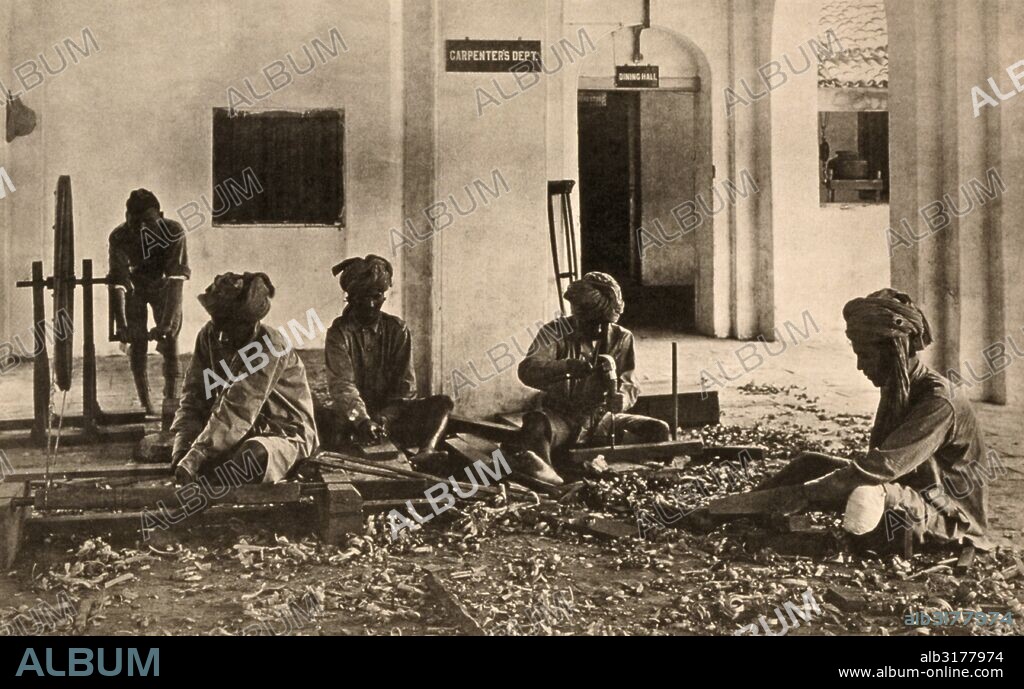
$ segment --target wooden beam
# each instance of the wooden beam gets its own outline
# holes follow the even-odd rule
[[[302,497],[302,485],[296,481],[284,483],[247,485],[235,487],[222,496],[216,497],[224,487],[211,486],[209,490],[202,484],[195,484],[198,491],[172,485],[138,486],[115,486],[108,489],[100,487],[93,483],[56,485],[35,491],[35,509],[119,509],[156,508],[161,504],[170,509],[177,509],[202,497],[207,504],[255,505],[296,502]]]
[[[145,510],[119,512],[97,512],[71,515],[35,514],[26,519],[25,530],[28,540],[34,540],[57,534],[136,534],[141,532]],[[238,519],[271,522],[277,527],[284,525],[299,528],[315,524],[314,505],[309,503],[291,503],[279,505],[217,505],[170,526],[169,530],[210,527],[224,523],[231,519]]]
[[[606,462],[610,463],[623,461],[630,462],[665,459],[669,459],[681,455],[698,456],[702,454],[704,447],[702,442],[689,440],[683,441],[676,440],[657,443],[641,443],[625,445],[619,445],[614,448],[605,446],[572,449],[568,450],[568,456],[573,463],[577,465],[598,455],[603,455]]]
[[[326,544],[340,545],[347,535],[363,532],[363,502],[361,494],[346,477],[335,474],[325,474],[323,478],[324,484],[323,490],[317,498],[317,507],[320,539]]]

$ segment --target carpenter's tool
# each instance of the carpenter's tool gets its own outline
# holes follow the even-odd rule
[[[600,376],[605,388],[605,397],[610,413],[610,447],[614,449],[615,445],[615,412],[611,401],[614,396],[618,394],[618,379],[615,360],[610,354],[599,354],[596,358],[596,368]]]

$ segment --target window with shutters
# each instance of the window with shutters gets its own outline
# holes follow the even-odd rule
[[[215,108],[213,115],[213,192],[209,210],[215,225],[309,225],[338,227],[344,225],[344,113],[340,110],[270,111],[230,111],[226,108]]]

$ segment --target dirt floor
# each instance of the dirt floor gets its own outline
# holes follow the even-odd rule
[[[842,346],[809,340],[744,375],[734,353],[741,343],[693,338],[681,342],[681,355],[691,369],[712,369],[719,361],[735,381],[721,391],[723,425],[702,430],[707,441],[764,444],[769,451],[765,462],[703,464],[680,459],[586,484],[560,504],[537,507],[534,500],[491,499],[458,506],[394,544],[381,517],[367,519],[367,532],[339,548],[322,546],[307,533],[279,524],[233,522],[218,532],[155,533],[150,541],[123,541],[95,533],[45,538],[26,546],[13,570],[0,579],[0,632],[102,634],[735,634],[1020,634],[1024,565],[1014,560],[1024,528],[1024,515],[1018,506],[1024,470],[1019,432],[1021,410],[981,404],[980,413],[989,441],[1008,469],[990,485],[991,530],[1000,547],[994,554],[980,554],[966,575],[952,571],[956,551],[917,552],[913,559],[853,551],[829,516],[817,515],[810,531],[792,535],[738,521],[706,530],[681,528],[665,516],[684,513],[719,495],[747,488],[803,448],[848,455],[861,451],[877,398]],[[110,411],[132,408],[132,392],[126,359],[110,357],[100,363],[101,405]],[[0,379],[0,419],[31,413],[31,367],[27,364]],[[667,392],[666,338],[648,337],[640,346],[645,392]],[[128,460],[130,445],[61,450],[61,465]],[[907,612],[971,611],[949,624],[905,624]],[[41,451],[8,448],[6,454],[13,467],[43,466]],[[304,352],[311,381],[322,380],[321,353]],[[1014,613],[1010,624],[1005,616],[980,617],[974,611]],[[154,357],[152,379],[156,390],[160,371]]]

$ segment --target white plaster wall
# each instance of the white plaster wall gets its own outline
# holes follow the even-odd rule
[[[528,347],[535,323],[550,320],[556,308],[546,216],[546,95],[549,85],[544,74],[533,88],[520,87],[513,74],[451,73],[444,71],[444,40],[457,38],[542,40],[545,61],[551,58],[549,38],[546,33],[547,5],[543,0],[502,4],[479,0],[440,3],[438,22],[437,158],[436,189],[445,196],[480,178],[494,190],[493,171],[498,170],[510,189],[434,236],[440,279],[436,334],[441,338],[441,390],[454,395],[459,409],[472,414],[513,408],[531,393],[518,382],[514,363]],[[503,101],[478,110],[478,87]]]
[[[123,218],[125,200],[130,189],[143,186],[156,192],[166,213],[211,193],[211,109],[226,106],[229,85],[246,92],[241,80],[248,77],[258,92],[269,91],[260,69],[290,52],[301,68],[307,63],[301,47],[318,38],[330,47],[329,30],[337,27],[349,50],[331,58],[258,104],[262,108],[345,108],[346,228],[211,228],[209,223],[187,236],[193,276],[186,288],[182,349],[188,351],[206,314],[194,299],[219,271],[263,270],[270,274],[279,291],[268,321],[280,324],[314,307],[326,327],[341,308],[340,290],[328,270],[349,252],[390,254],[388,227],[399,227],[400,123],[392,107],[389,4],[367,0],[180,0],[171,4],[109,0],[33,2],[15,2],[7,52],[16,65],[70,36],[80,43],[82,28],[89,27],[101,50],[24,95],[24,102],[39,114],[36,133],[7,145],[8,168],[18,185],[17,194],[1,202],[11,212],[8,263],[16,278],[28,274],[30,260],[41,258],[51,265],[53,194],[58,174],[72,175],[78,258],[91,257],[99,274],[106,273],[107,235]],[[1,286],[12,315],[7,329],[26,333],[30,325],[30,298],[27,289],[9,297],[10,279]],[[105,334],[106,296],[98,290],[97,331]],[[401,314],[401,295],[395,290],[387,307]],[[116,351],[110,343],[99,342],[100,354]],[[3,80],[10,86],[13,76],[5,69]]]
[[[889,257],[885,231],[889,223],[889,207],[885,204],[820,204],[817,177],[818,164],[816,63],[799,76],[789,71],[783,57],[788,55],[796,70],[805,65],[799,47],[806,46],[809,39],[818,35],[819,0],[780,0],[775,3],[771,57],[786,66],[788,80],[772,92],[772,190],[776,326],[784,333],[786,320],[800,327],[806,310],[828,338],[842,339],[845,327],[840,310],[847,300],[890,285]]]

